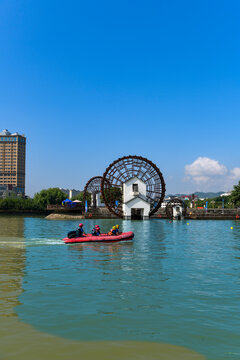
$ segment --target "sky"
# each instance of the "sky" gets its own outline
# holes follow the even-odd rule
[[[139,1],[133,0],[112,1],[11,0],[0,0],[0,130],[5,129],[23,134],[27,137],[26,174],[26,194],[31,195],[44,188],[55,187],[82,189],[91,177],[103,174],[108,165],[118,158],[127,155],[139,155],[148,158],[160,168],[166,183],[167,193],[190,193],[196,191],[228,191],[240,180],[240,66],[240,34],[240,1],[206,0]]]

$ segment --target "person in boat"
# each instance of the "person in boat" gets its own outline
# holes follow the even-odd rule
[[[99,236],[101,234],[99,225],[96,225],[92,230],[92,235],[95,236]]]
[[[85,233],[83,229],[83,225],[84,224],[80,223],[77,230],[76,231],[76,237],[83,237],[81,236],[85,235]]]
[[[78,226],[77,230],[75,230],[68,232],[67,236],[70,240],[70,238],[76,238],[84,236],[82,235],[85,234],[83,229],[83,225],[82,223]]]
[[[100,227],[99,225],[96,225],[97,236],[99,236],[101,234]]]
[[[119,235],[119,225],[118,224],[114,227],[116,227],[116,235]]]
[[[112,235],[115,236],[116,234],[116,226],[113,226],[109,233],[108,234],[108,235]]]

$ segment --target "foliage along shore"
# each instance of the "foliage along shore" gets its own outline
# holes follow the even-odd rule
[[[7,197],[9,198],[0,199],[0,212],[8,212],[6,213],[13,212],[34,212],[47,213],[47,205],[52,204],[61,204],[64,199],[66,199],[66,194],[62,192],[59,188],[51,188],[49,189],[40,191],[40,192],[35,194],[33,198],[15,198]]]

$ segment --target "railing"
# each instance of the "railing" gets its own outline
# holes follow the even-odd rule
[[[224,209],[188,209],[187,212],[186,217],[191,218],[204,219],[208,218],[213,219],[239,219],[240,215],[240,209],[226,209],[222,208]]]
[[[207,214],[205,213],[212,214],[223,214],[221,213],[230,214],[240,214],[240,208],[231,209],[221,208],[217,208],[213,209],[213,208],[206,209],[202,209],[188,208],[187,212],[190,214],[190,213],[195,214]]]

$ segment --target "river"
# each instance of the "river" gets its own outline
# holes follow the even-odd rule
[[[135,235],[134,241],[110,244],[76,244],[66,245],[61,240],[69,230],[76,228],[78,223],[74,221],[47,220],[43,218],[14,216],[0,216],[0,359],[79,359],[79,355],[84,359],[175,359],[192,359],[227,360],[240,358],[240,285],[240,221],[172,221],[164,220],[134,221],[117,221],[123,231],[134,231]],[[103,230],[107,231],[114,224],[114,220],[96,220]],[[83,220],[85,231],[90,231],[96,221]]]

